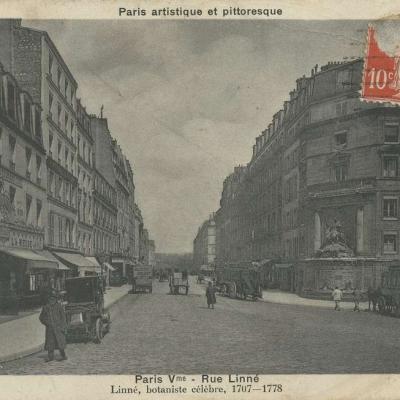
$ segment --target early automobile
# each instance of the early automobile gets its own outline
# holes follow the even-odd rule
[[[80,341],[92,341],[100,343],[105,333],[109,331],[111,322],[109,313],[104,310],[104,295],[103,282],[101,278],[97,276],[87,276],[85,277],[66,278],[66,303],[65,307],[67,322],[67,340],[71,342]]]

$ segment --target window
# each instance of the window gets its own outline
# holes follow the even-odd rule
[[[57,122],[59,127],[61,127],[61,114],[62,110],[61,105],[59,102],[57,105]]]
[[[384,129],[384,142],[387,143],[398,143],[399,141],[399,125],[397,124],[385,124]]]
[[[10,166],[10,170],[11,168],[14,172],[15,170],[15,154],[16,140],[11,134],[9,137],[9,150]]]
[[[65,164],[67,171],[69,167],[69,165],[68,167],[69,157],[69,152],[67,147],[65,150]]]
[[[42,202],[39,200],[37,200],[36,203],[36,220],[37,226],[41,226],[41,218],[42,206]]]
[[[59,218],[59,245],[63,246],[62,245],[64,244],[63,239],[64,234],[63,233],[63,219],[61,218]]]
[[[338,182],[342,182],[346,180],[347,178],[347,166],[343,164],[339,165],[336,165],[335,168],[335,181]]]
[[[65,113],[64,118],[64,122],[65,132],[67,133],[69,125],[68,123],[69,121],[69,117],[68,113]]]
[[[11,118],[15,119],[16,117],[16,96],[15,89],[14,85],[10,82],[8,82],[7,87],[8,95],[8,99],[7,103],[8,107],[8,113]]]
[[[26,176],[29,180],[31,177],[31,167],[32,151],[31,149],[27,147],[25,150],[26,162]]]
[[[51,245],[54,245],[54,215],[55,214],[51,213],[49,215],[49,241]]]
[[[24,104],[24,129],[30,133],[31,133],[32,129],[31,116],[31,106],[28,100],[25,97]]]
[[[398,175],[398,158],[396,157],[384,157],[383,162],[383,176],[386,177],[397,177]]]
[[[347,114],[347,102],[336,103],[336,115],[337,117],[342,116]]]
[[[57,81],[58,87],[60,90],[61,86],[61,70],[59,66],[57,69]]]
[[[67,97],[68,88],[69,84],[67,79],[65,79],[65,83],[64,92],[66,99]]]
[[[15,205],[14,204],[15,197],[16,191],[16,189],[12,186],[10,184],[9,191],[9,196],[11,204]]]
[[[36,168],[37,178],[37,182],[40,186],[41,182],[41,171],[42,161],[41,157],[37,155],[36,158]]]
[[[31,196],[27,194],[26,197],[26,222],[29,222],[30,210],[31,210],[32,198]]]
[[[397,252],[397,234],[395,233],[385,233],[383,239],[383,249],[384,253],[388,254]]]
[[[52,71],[53,63],[54,59],[52,54],[49,51],[49,72],[50,76],[52,75]]]
[[[58,141],[58,160],[61,165],[61,160],[62,154],[61,149],[62,151],[62,145],[60,141]]]
[[[57,199],[61,200],[62,181],[61,177],[58,177],[56,189],[56,195]]]
[[[54,174],[51,170],[48,175],[48,190],[51,196],[53,196],[53,186]]]
[[[388,218],[396,218],[398,215],[398,202],[397,198],[384,198],[383,201],[383,217]]]
[[[335,142],[336,146],[345,146],[347,143],[347,132],[343,132],[335,134]]]
[[[49,94],[49,100],[48,98],[49,106],[49,110],[50,118],[52,117],[51,108],[52,110],[53,100],[54,98],[52,93],[50,91]]]
[[[35,136],[41,139],[42,135],[41,128],[41,115],[39,110],[37,109],[35,109]]]
[[[52,151],[53,139],[53,134],[49,133],[49,149],[50,155]]]

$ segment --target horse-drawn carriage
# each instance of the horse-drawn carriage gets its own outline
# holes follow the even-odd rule
[[[170,293],[175,295],[179,294],[183,292],[186,295],[188,295],[189,287],[189,282],[188,275],[187,271],[184,271],[180,272],[176,271],[170,273],[169,280]]]
[[[67,303],[65,307],[67,323],[67,332],[66,336],[68,341],[87,341],[91,340],[100,343],[105,333],[109,332],[110,326],[110,314],[104,310],[104,295],[102,279],[97,276],[87,276],[85,277],[78,277],[66,279],[66,297]]]
[[[223,265],[217,266],[216,271],[216,278],[217,286],[221,294],[233,298],[245,299],[249,298],[254,301],[262,297],[262,286],[261,288],[262,278],[261,267],[253,264],[254,263],[232,263]]]
[[[375,292],[376,301],[379,312],[383,314],[393,314],[398,317],[400,317],[400,265],[391,265],[388,270],[382,273],[381,286]]]

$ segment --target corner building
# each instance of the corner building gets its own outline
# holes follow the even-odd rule
[[[245,167],[237,167],[232,175],[225,180],[221,200],[221,206],[216,214],[217,228],[217,258],[218,262],[273,260],[278,286],[305,294],[336,286],[349,289],[358,286],[365,290],[369,286],[379,286],[381,273],[389,261],[399,262],[399,216],[400,185],[399,174],[400,138],[399,134],[400,108],[387,104],[364,103],[359,99],[363,60],[356,61],[341,63],[331,62],[319,69],[315,65],[309,77],[298,78],[295,88],[281,110],[274,115],[272,122],[256,139],[251,160]],[[343,257],[337,260],[317,259],[317,255],[328,245],[330,229],[337,228],[349,249],[348,261]]]
[[[51,249],[63,251],[77,251],[77,192],[78,188],[76,150],[77,143],[76,132],[76,96],[77,84],[69,69],[49,36],[46,32],[23,27],[20,20],[0,20],[0,33],[2,37],[0,48],[0,57],[13,74],[23,90],[29,93],[34,101],[40,103],[42,108],[41,115],[43,138],[43,144],[47,154],[46,162],[47,172],[47,218],[45,241]]]

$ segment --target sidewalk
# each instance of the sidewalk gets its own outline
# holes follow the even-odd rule
[[[318,307],[334,309],[334,302],[326,300],[317,300],[313,299],[303,298],[297,295],[297,294],[279,291],[269,291],[263,290],[263,297],[261,301],[273,303],[286,304],[292,305],[311,306]],[[341,308],[345,310],[353,310],[355,304],[351,302],[341,302]],[[360,310],[368,309],[368,302],[360,302]]]
[[[0,324],[0,362],[10,361],[19,358],[41,351],[44,345],[45,328],[38,319],[39,313],[38,311],[32,314],[6,322]],[[109,308],[128,293],[131,287],[130,285],[124,285],[120,287],[107,288],[105,295],[105,309]]]

